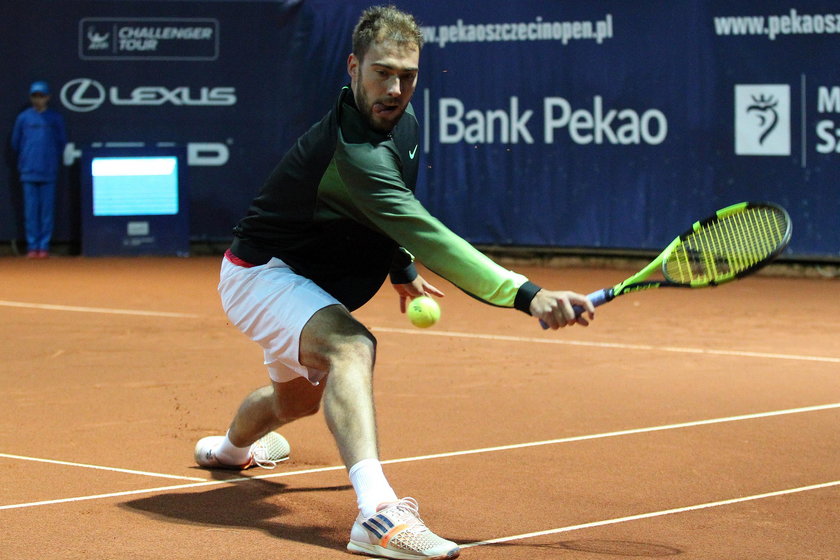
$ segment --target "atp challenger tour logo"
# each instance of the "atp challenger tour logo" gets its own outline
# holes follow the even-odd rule
[[[564,97],[545,97],[541,106],[542,124],[534,126],[536,110],[523,107],[518,96],[510,96],[507,108],[486,110],[468,109],[460,99],[447,97],[438,100],[438,129],[440,142],[447,145],[462,142],[473,144],[516,144],[521,143],[532,144],[540,138],[544,144],[552,144],[567,136],[574,144],[657,145],[665,141],[668,131],[668,122],[664,113],[658,109],[615,108],[607,106],[602,96],[594,95],[590,102],[578,107]]]
[[[790,86],[786,84],[766,84],[762,85],[735,85],[735,154],[740,155],[786,156],[791,154],[790,97]]]
[[[217,60],[219,53],[219,21],[208,18],[126,18],[92,17],[79,20],[79,57],[84,60]]]
[[[110,33],[98,33],[95,26],[90,26],[87,31],[86,35],[87,43],[87,51],[94,52],[108,50],[110,47]]]

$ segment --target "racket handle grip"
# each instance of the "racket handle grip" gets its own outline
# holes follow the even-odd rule
[[[593,305],[593,306],[597,307],[609,301],[609,289],[601,289],[587,295],[587,299],[589,299]],[[576,312],[576,316],[580,316],[585,310],[582,306],[574,305],[573,308]]]
[[[587,295],[587,299],[589,299],[595,307],[599,306],[609,301],[609,289],[601,289]],[[583,314],[586,309],[578,305],[572,305],[573,309],[577,317]],[[541,327],[546,330],[550,327],[543,321],[539,321]]]

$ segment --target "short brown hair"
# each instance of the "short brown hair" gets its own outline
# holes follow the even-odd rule
[[[416,21],[412,15],[401,11],[391,4],[387,6],[374,6],[367,9],[361,14],[360,18],[353,31],[352,42],[353,52],[359,60],[363,59],[371,44],[378,41],[389,40],[402,45],[409,44],[417,45],[418,51],[423,47],[423,35]]]

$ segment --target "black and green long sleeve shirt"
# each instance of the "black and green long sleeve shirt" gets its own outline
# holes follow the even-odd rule
[[[308,277],[353,311],[374,296],[390,272],[393,283],[409,282],[416,277],[412,255],[431,270],[479,300],[502,307],[514,307],[528,313],[530,301],[540,288],[523,276],[500,267],[428,213],[414,195],[418,169],[418,124],[411,105],[391,133],[385,134],[371,130],[356,107],[351,89],[344,87],[332,111],[300,137],[275,168],[252,203],[247,214],[235,228],[231,253],[249,263],[262,264],[274,257],[280,258],[297,273]]]

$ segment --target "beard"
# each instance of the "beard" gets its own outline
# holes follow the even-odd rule
[[[355,103],[359,111],[366,121],[371,129],[380,133],[389,133],[397,124],[402,117],[405,111],[405,106],[393,106],[394,101],[388,98],[376,101],[370,101],[359,80],[353,90]]]

